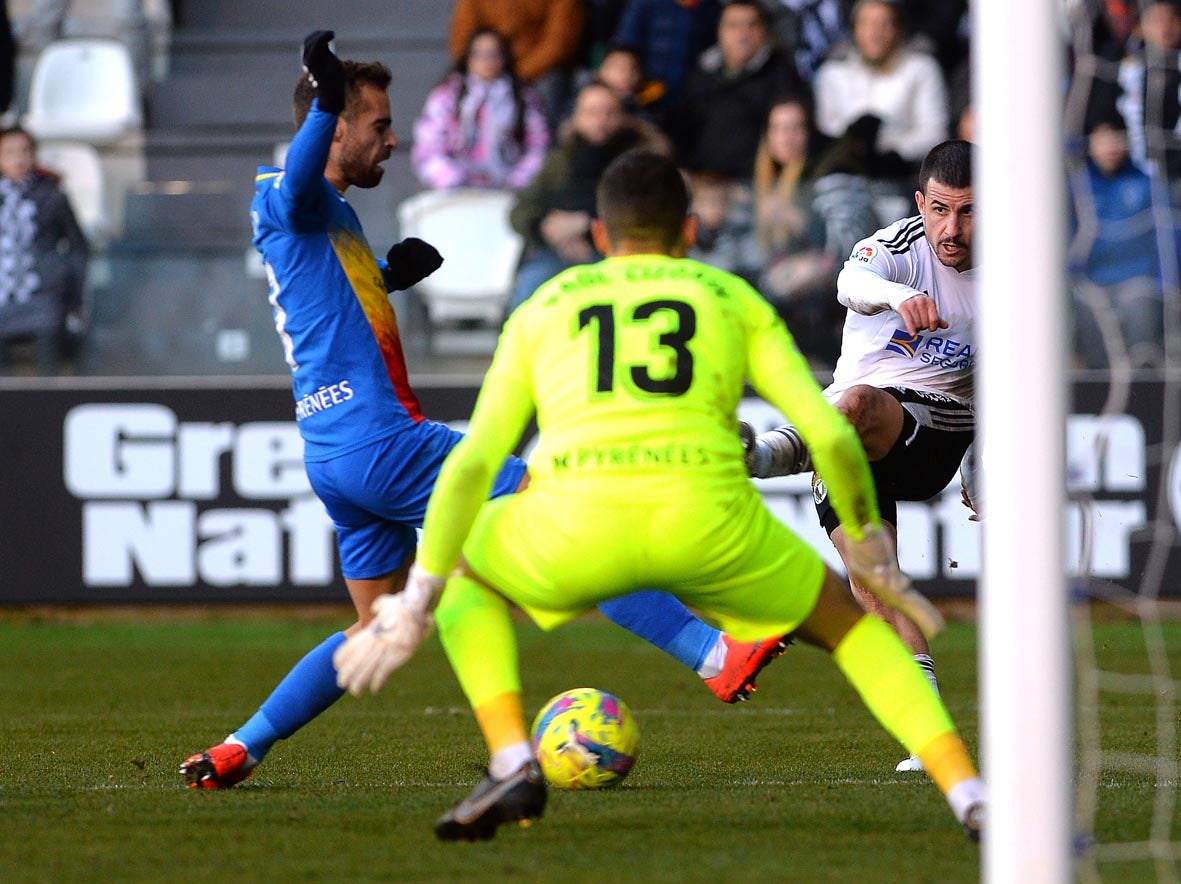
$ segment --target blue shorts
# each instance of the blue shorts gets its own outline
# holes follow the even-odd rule
[[[305,464],[311,486],[326,508],[335,526],[343,576],[354,580],[381,577],[399,568],[417,546],[417,529],[422,526],[426,508],[445,458],[464,435],[439,422],[425,421],[409,429],[334,458]],[[492,497],[515,492],[527,470],[524,461],[510,456],[493,484]]]

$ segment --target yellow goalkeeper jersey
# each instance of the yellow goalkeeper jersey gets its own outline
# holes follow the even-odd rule
[[[747,381],[801,431],[847,531],[859,538],[862,525],[878,523],[878,514],[868,465],[853,428],[827,403],[781,319],[755,290],[736,276],[692,260],[656,255],[633,255],[569,269],[546,283],[508,320],[478,399],[467,435],[442,470],[427,516],[419,562],[429,573],[446,574],[452,569],[494,475],[535,416],[541,439],[529,461],[531,488],[615,497],[623,505],[641,495],[675,496],[683,490],[698,493],[716,484],[748,483],[735,414]]]

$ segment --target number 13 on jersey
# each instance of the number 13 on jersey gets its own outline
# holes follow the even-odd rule
[[[694,356],[688,345],[697,332],[697,316],[691,304],[672,299],[654,299],[632,306],[604,303],[588,305],[579,312],[577,334],[592,336],[589,385],[595,393],[614,393],[617,385],[617,370],[626,370],[624,389],[659,396],[681,396],[688,392],[693,382]]]

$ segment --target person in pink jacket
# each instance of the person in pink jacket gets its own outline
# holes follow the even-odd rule
[[[422,113],[413,126],[412,164],[418,179],[428,188],[478,187],[520,189],[531,181],[542,165],[551,138],[537,94],[516,75],[508,42],[493,29],[481,28],[472,33],[465,53],[445,78],[428,94]]]
[[[549,144],[549,128],[534,90],[517,77],[508,41],[490,28],[479,28],[468,42],[468,49],[438,85],[428,93],[422,112],[415,123],[415,144],[410,155],[418,180],[430,188],[504,188],[516,190],[531,182],[540,168]]]

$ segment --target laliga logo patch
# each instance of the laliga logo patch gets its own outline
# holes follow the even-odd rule
[[[817,473],[813,473],[812,490],[813,498],[816,505],[821,505],[827,497],[827,489],[824,482]]]
[[[875,253],[875,248],[871,245],[864,245],[855,252],[853,257],[857,260],[863,263],[870,263]]]

